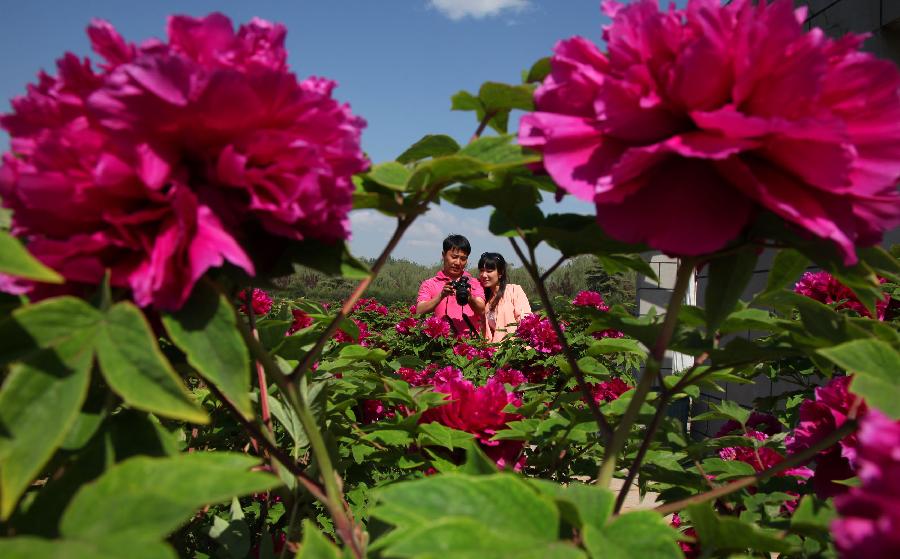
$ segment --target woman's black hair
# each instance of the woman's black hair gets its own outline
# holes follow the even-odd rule
[[[500,300],[503,296],[508,282],[507,273],[507,264],[503,256],[499,253],[485,252],[481,256],[478,262],[478,269],[492,271],[497,270],[499,278],[497,296],[490,305],[491,310],[495,308]],[[486,288],[485,295],[488,301],[491,301],[491,290]]]

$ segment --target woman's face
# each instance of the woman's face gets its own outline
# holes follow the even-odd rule
[[[443,270],[445,274],[454,279],[455,279],[461,276],[465,270],[468,259],[468,255],[460,249],[454,247],[445,252],[442,253],[443,263]]]
[[[496,268],[492,270],[486,269],[479,269],[479,280],[482,286],[487,289],[492,289],[498,286],[500,278],[499,272]]]

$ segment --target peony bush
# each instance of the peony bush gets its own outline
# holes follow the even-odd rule
[[[805,31],[790,2],[690,0],[684,9],[640,0],[606,3],[602,47],[585,38],[564,39],[517,84],[492,83],[454,96],[454,107],[476,113],[475,136],[464,146],[448,136],[427,135],[391,161],[372,164],[360,151],[364,121],[331,96],[336,84],[324,78],[299,79],[287,66],[284,26],[255,19],[236,28],[224,15],[170,17],[166,39],[129,43],[108,22],[94,21],[87,31],[98,60],[63,55],[54,75],[41,74],[0,121],[13,140],[0,168],[0,197],[12,213],[12,228],[0,234],[0,551],[2,557],[592,557],[894,557],[897,553],[900,413],[899,250],[877,245],[899,220],[900,75],[894,66],[860,51],[861,37],[828,38],[818,29]],[[447,321],[366,297],[367,289],[413,221],[438,202],[491,210],[490,231],[506,239],[536,288],[535,309],[494,345],[476,335],[456,336]],[[650,249],[680,258],[674,290],[664,312],[635,316],[610,294],[584,290],[569,300],[549,298],[545,284],[551,270],[578,255],[592,255],[605,273],[655,274],[644,259]],[[272,287],[297,264],[360,282],[343,302],[287,298]],[[395,231],[381,255],[368,266],[349,255],[349,211],[374,207],[395,220]],[[592,200],[595,214],[544,213],[543,194]],[[726,397],[734,386],[763,382],[780,388],[747,406]],[[763,252],[772,258],[764,287],[745,293]],[[701,269],[707,279],[700,302],[684,300],[694,274]],[[662,365],[671,350],[688,356],[688,368],[667,373]],[[561,255],[549,269],[540,268],[535,253],[544,244]],[[524,111],[517,135],[507,132],[512,110]],[[654,498],[635,511],[628,495]],[[687,219],[667,219],[676,204]]]

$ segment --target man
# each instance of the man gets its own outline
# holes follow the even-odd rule
[[[485,295],[480,283],[465,270],[471,250],[470,242],[462,235],[451,234],[443,241],[442,252],[442,269],[437,275],[422,282],[417,298],[416,313],[421,314],[434,312],[435,316],[446,317],[457,336],[467,332],[472,336],[478,336],[477,326],[485,307]],[[468,300],[462,305],[457,301],[456,290],[451,283],[463,277],[468,281]]]

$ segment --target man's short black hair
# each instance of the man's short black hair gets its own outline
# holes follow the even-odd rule
[[[455,248],[463,252],[468,256],[471,252],[471,246],[468,240],[465,236],[457,234],[451,234],[444,239],[442,252],[445,253],[449,250]]]

